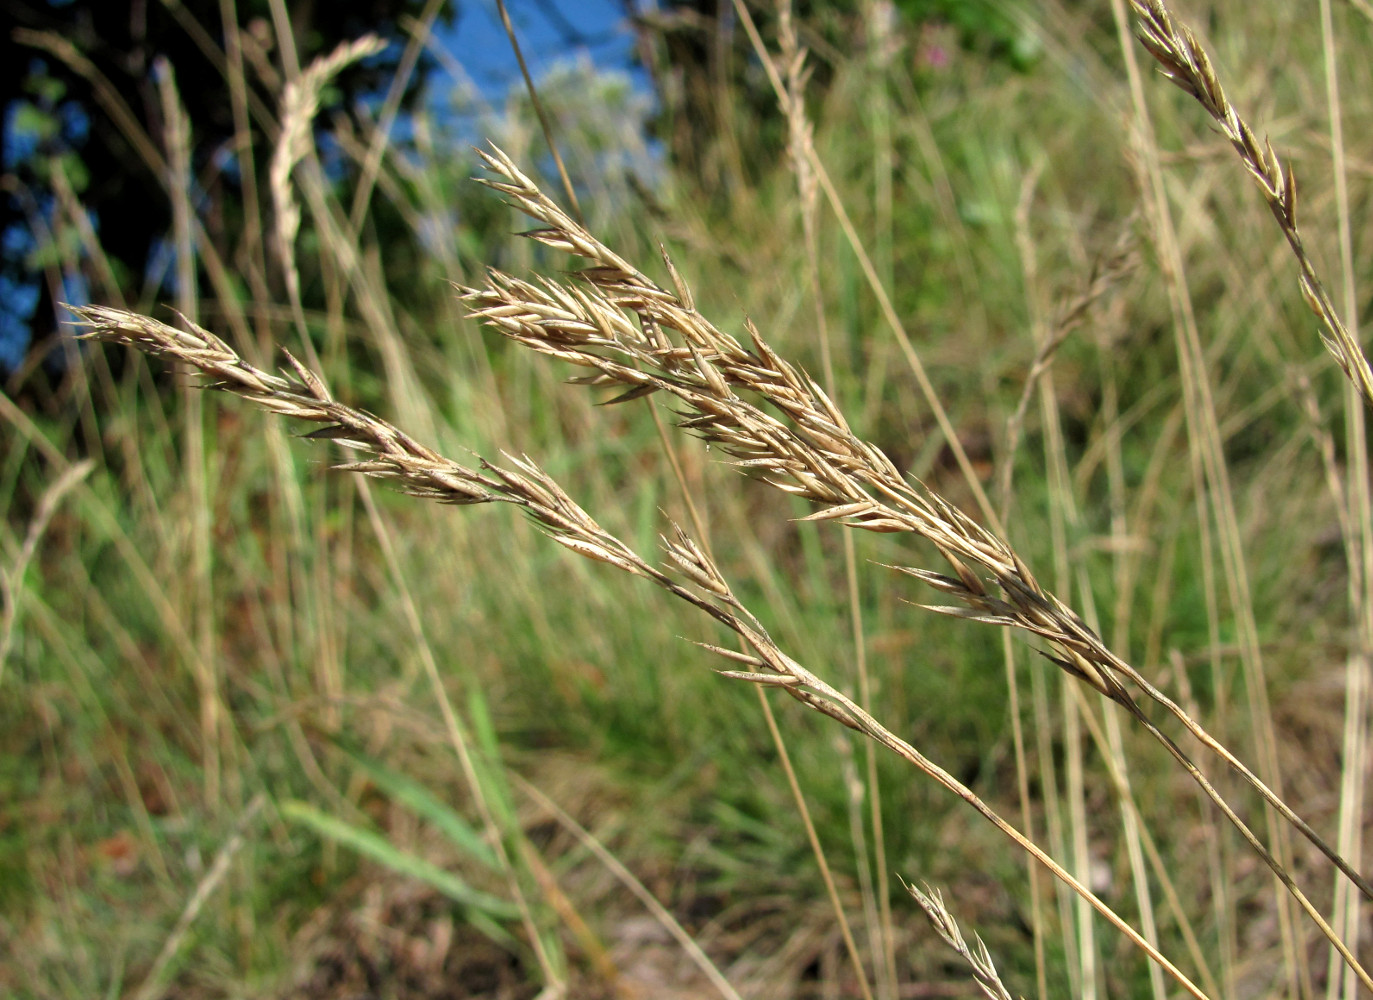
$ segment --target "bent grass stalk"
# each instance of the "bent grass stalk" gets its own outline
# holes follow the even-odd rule
[[[193,367],[208,379],[207,387],[235,394],[277,415],[324,425],[306,438],[333,441],[369,457],[333,468],[396,482],[408,495],[452,505],[507,503],[520,508],[554,541],[578,554],[646,580],[700,610],[737,635],[752,652],[743,653],[708,644],[701,647],[740,667],[717,671],[726,678],[783,690],[802,704],[878,742],[959,797],[1079,895],[1164,970],[1191,996],[1204,1000],[1209,996],[1103,901],[956,778],[885,727],[859,705],[785,653],[771,638],[760,621],[739,601],[710,557],[676,524],[662,539],[670,570],[655,567],[596,522],[556,482],[528,459],[508,456],[509,468],[478,459],[478,467],[464,466],[429,449],[386,421],[333,400],[321,377],[287,353],[291,374],[274,375],[249,365],[224,341],[193,323],[189,333],[134,312],[91,305],[71,309],[86,328],[86,338],[116,343]]]

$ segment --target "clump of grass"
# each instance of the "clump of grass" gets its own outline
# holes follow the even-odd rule
[[[877,532],[909,532],[932,542],[956,576],[905,566],[901,571],[960,601],[960,606],[930,609],[977,622],[1019,629],[1046,643],[1045,657],[1126,710],[1168,749],[1260,855],[1354,969],[1362,968],[1278,861],[1223,799],[1182,749],[1154,725],[1121,683],[1122,676],[1167,710],[1207,747],[1232,767],[1371,899],[1373,887],[1265,784],[1141,673],[1112,653],[1075,611],[1043,589],[1011,546],[934,492],[911,485],[878,448],[855,437],[844,417],[814,381],[781,358],[751,327],[753,352],[718,330],[692,307],[690,292],[666,260],[677,287],[675,295],[658,287],[579,227],[496,149],[486,160],[504,179],[492,185],[546,227],[528,234],[534,239],[589,260],[582,287],[545,280],[533,284],[494,272],[483,290],[468,289],[463,296],[475,314],[524,346],[600,373],[584,384],[628,387],[616,402],[662,390],[688,406],[682,427],[721,447],[741,465],[779,488],[821,507],[811,518]],[[780,421],[733,392],[736,387],[760,397],[784,415]],[[638,317],[638,326],[628,323],[626,312]]]
[[[81,312],[96,337],[138,348],[203,374],[211,388],[226,390],[285,417],[322,426],[311,436],[366,453],[338,467],[398,485],[403,492],[449,505],[497,505],[522,511],[546,536],[589,559],[651,582],[733,633],[741,642],[738,650],[707,643],[709,653],[724,660],[719,673],[761,691],[777,689],[828,719],[860,733],[980,811],[1033,861],[1049,869],[1083,901],[1076,914],[1063,904],[1055,917],[1034,896],[1025,919],[1035,927],[1040,993],[1047,994],[1045,934],[1056,956],[1060,949],[1076,991],[1091,996],[1104,972],[1092,938],[1090,904],[1156,963],[1150,969],[1155,996],[1166,995],[1159,968],[1194,996],[1237,992],[1234,947],[1241,905],[1257,880],[1231,879],[1249,868],[1227,856],[1233,845],[1201,821],[1207,866],[1219,871],[1211,890],[1224,990],[1210,970],[1214,957],[1189,926],[1188,904],[1207,894],[1199,887],[1192,893],[1181,883],[1198,870],[1201,854],[1174,847],[1173,857],[1166,840],[1192,836],[1187,810],[1166,778],[1147,777],[1169,790],[1166,824],[1155,828],[1156,843],[1124,765],[1148,767],[1150,742],[1163,748],[1268,866],[1332,945],[1330,983],[1345,975],[1350,991],[1371,983],[1356,959],[1359,899],[1368,899],[1369,885],[1357,869],[1358,836],[1348,835],[1350,820],[1342,820],[1340,850],[1330,848],[1261,768],[1263,782],[1231,751],[1235,736],[1244,729],[1225,713],[1225,656],[1218,624],[1220,588],[1208,563],[1206,512],[1201,515],[1202,542],[1195,547],[1177,515],[1165,527],[1175,540],[1162,542],[1145,648],[1128,656],[1131,573],[1141,572],[1137,555],[1147,549],[1140,540],[1170,463],[1169,449],[1182,422],[1181,404],[1174,402],[1179,380],[1148,346],[1102,330],[1113,323],[1124,329],[1126,304],[1110,302],[1115,315],[1108,323],[1102,313],[1114,285],[1125,282],[1122,246],[1140,238],[1131,220],[1122,227],[1128,234],[1103,256],[1102,280],[1089,268],[1083,248],[1074,242],[1060,265],[1068,278],[1043,272],[1032,211],[1038,197],[1042,164],[1026,168],[1013,221],[1031,325],[1037,330],[1029,374],[1021,379],[1020,353],[990,351],[992,327],[1007,322],[996,311],[1015,297],[1014,281],[1001,280],[977,296],[977,267],[972,265],[981,237],[1005,235],[996,230],[1005,163],[979,162],[976,142],[961,138],[952,166],[976,181],[975,193],[957,192],[943,176],[923,190],[940,222],[937,238],[957,245],[946,257],[929,261],[930,276],[893,284],[890,246],[868,258],[858,232],[873,227],[880,244],[892,236],[891,182],[896,161],[890,146],[875,151],[878,199],[871,219],[849,220],[837,190],[824,170],[824,157],[841,148],[806,119],[805,53],[783,7],[780,70],[772,75],[790,128],[788,153],[797,193],[739,198],[740,217],[746,221],[717,239],[686,205],[659,216],[696,259],[663,255],[664,281],[655,281],[635,266],[641,237],[626,231],[619,238],[635,248],[614,251],[515,165],[533,158],[526,148],[509,157],[493,147],[484,159],[496,177],[490,183],[520,211],[536,218],[535,250],[514,250],[506,271],[491,272],[482,281],[458,254],[443,259],[443,277],[457,285],[469,310],[505,339],[435,338],[430,329],[448,329],[447,305],[434,308],[439,319],[412,314],[399,298],[389,297],[363,222],[373,182],[413,218],[418,230],[448,211],[438,179],[384,158],[385,131],[341,138],[345,150],[353,149],[366,177],[350,214],[334,203],[311,151],[318,88],[332,68],[370,44],[365,39],[322,60],[291,83],[280,108],[283,127],[268,179],[277,208],[275,224],[258,228],[276,235],[276,257],[284,264],[290,323],[278,318],[278,326],[293,325],[307,362],[289,358],[289,369],[280,375],[255,367],[272,351],[271,321],[253,319],[254,313],[227,293],[216,304],[222,315],[210,320],[196,314],[197,302],[182,302],[187,319],[181,330],[140,313],[93,307]],[[483,815],[483,837],[502,851],[491,866],[517,905],[503,908],[502,919],[519,920],[539,971],[528,973],[556,992],[570,989],[560,933],[550,931],[554,913],[596,972],[609,981],[617,974],[598,941],[595,917],[587,925],[500,790],[500,757],[485,709],[480,680],[461,673],[468,706],[449,705],[443,641],[434,642],[437,618],[479,589],[471,578],[425,599],[423,574],[471,575],[487,590],[526,591],[525,574],[498,573],[482,567],[538,564],[540,571],[573,582],[549,585],[572,591],[595,579],[543,560],[522,532],[491,532],[480,544],[462,548],[468,564],[432,558],[421,573],[406,572],[407,547],[438,550],[436,539],[464,530],[403,513],[409,532],[392,533],[382,509],[366,488],[296,470],[276,424],[270,424],[261,462],[272,475],[238,476],[253,497],[253,521],[239,521],[205,487],[204,472],[222,474],[226,487],[243,456],[256,454],[233,434],[222,434],[218,449],[196,458],[199,411],[189,403],[201,395],[188,386],[181,430],[191,444],[194,487],[188,500],[175,471],[171,434],[149,435],[143,459],[126,441],[129,504],[145,512],[145,533],[190,545],[190,562],[154,544],[160,563],[148,570],[139,562],[140,545],[125,539],[119,551],[147,582],[148,601],[161,616],[149,628],[161,627],[176,656],[192,666],[197,690],[176,705],[198,707],[202,725],[187,724],[186,746],[196,747],[200,771],[187,763],[188,773],[204,773],[205,797],[212,813],[242,797],[261,751],[239,746],[241,702],[274,685],[271,720],[263,725],[287,733],[286,746],[304,776],[292,775],[297,784],[306,780],[326,807],[301,806],[302,814],[320,817],[320,827],[338,830],[330,814],[348,815],[361,801],[367,779],[354,769],[346,790],[332,787],[333,760],[321,754],[314,728],[330,733],[358,722],[357,705],[386,708],[422,668],[429,679],[449,745],[463,768],[471,804]],[[914,613],[898,605],[902,581],[881,570],[857,573],[852,540],[857,532],[844,533],[859,695],[848,692],[846,683],[805,664],[830,660],[849,667],[845,653],[826,655],[831,646],[791,639],[815,599],[834,604],[834,574],[823,569],[833,535],[786,523],[785,516],[836,523],[883,537],[883,558],[950,603],[931,609],[961,621],[1027,637],[1039,656],[1030,666],[1040,771],[1033,781],[1018,726],[1016,658],[1006,651],[1021,810],[1019,828],[1008,822],[988,791],[1003,776],[995,772],[1004,749],[1000,743],[940,752],[927,747],[928,725],[917,713],[915,735],[903,728],[905,703],[939,683],[958,686],[951,675],[882,679],[875,698],[863,667],[864,591],[882,594],[876,614],[906,647],[926,649],[942,666],[957,656],[913,633]],[[615,615],[614,630],[560,622],[548,609],[566,606],[570,617],[588,617],[571,592],[557,599],[509,599],[525,615],[505,630],[522,633],[497,651],[448,624],[454,659],[485,657],[495,664],[492,674],[506,691],[520,685],[522,669],[543,688],[531,716],[544,727],[529,741],[540,748],[553,728],[547,718],[571,704],[588,708],[586,724],[607,731],[620,719],[651,732],[683,689],[681,675],[659,668],[666,640],[630,648],[622,637],[648,631],[654,612]],[[670,399],[687,431],[729,456],[746,471],[792,495],[791,505],[778,510],[774,500],[730,492],[731,505],[722,505],[740,550],[766,581],[755,589],[769,598],[766,616],[783,619],[774,630],[804,655],[785,652],[756,615],[753,583],[730,586],[712,554],[704,517],[692,506],[723,491],[742,491],[734,482],[712,482],[697,453],[667,449],[668,463],[683,494],[693,533],[668,525],[659,563],[642,556],[651,547],[654,506],[671,504],[650,467],[636,406],[601,410],[598,419],[560,403],[551,388],[549,366],[523,368],[522,355],[508,343],[578,366],[591,374],[576,381],[613,392],[613,402]],[[1291,247],[1298,255],[1304,298],[1321,317],[1326,344],[1354,383],[1368,394],[1367,362],[1331,305],[1296,230],[1294,183],[1289,169],[1266,142],[1260,142],[1225,99],[1208,55],[1156,0],[1135,5],[1143,18],[1144,43],[1186,90],[1203,102],[1256,178]],[[876,338],[860,343],[847,329],[860,330],[871,320],[855,309],[832,345],[826,331],[826,292],[842,292],[836,297],[858,300],[855,288],[869,287],[899,340],[913,376],[927,397],[940,431],[926,435],[901,413],[911,410],[905,377],[886,368],[893,351]],[[921,313],[938,285],[940,314],[932,326],[968,327],[964,339],[930,345],[950,357],[971,355],[981,371],[965,378],[977,391],[964,392],[961,376],[943,374],[941,387],[963,393],[962,413],[944,411],[896,314]],[[764,220],[779,205],[783,213],[800,194],[807,271],[814,303],[822,379],[811,379],[800,360],[811,364],[812,345],[789,340],[781,349],[798,298],[781,267],[768,274],[773,262],[789,260],[776,234],[786,231]],[[845,931],[857,990],[893,998],[898,990],[889,898],[864,886],[870,956],[859,953],[853,935]],[[1116,912],[1122,904],[1090,874],[1088,847],[1104,840],[1107,810],[1096,809],[1097,795],[1115,795],[1140,912],[1137,929]],[[1321,915],[1322,898],[1308,887],[1317,878],[1314,852],[1292,858],[1271,828],[1266,842],[1249,827],[1251,810],[1264,805],[1246,801],[1246,786],[1340,869],[1336,884],[1336,920]],[[448,393],[466,441],[481,440],[483,450],[533,438],[532,453],[548,447],[553,458],[538,466],[527,458],[455,462],[440,453],[456,435],[424,404],[421,387]],[[998,402],[1006,403],[1005,451],[995,457],[1002,510],[993,512],[962,442],[970,414],[995,414]],[[1303,426],[1318,443],[1348,546],[1356,566],[1356,514],[1345,510],[1338,444],[1324,427],[1319,388],[1299,379]],[[1112,528],[1099,538],[1077,523],[1078,544],[1072,548],[1063,536],[1063,494],[1089,493],[1090,468],[1106,468],[1111,478]],[[260,564],[225,550],[235,572],[243,572],[248,585],[221,588],[224,565],[209,566],[209,529],[233,523],[245,538],[256,539],[261,513],[264,555]],[[251,879],[224,879],[223,865],[200,882],[144,979],[144,992],[155,993],[205,900],[198,886],[251,884]],[[860,874],[892,865],[876,839],[876,860],[869,863],[863,843],[862,797],[878,795],[875,768],[859,781],[845,758],[844,792]],[[990,957],[984,949],[967,946],[937,896],[915,897],[984,990],[996,989]],[[1094,542],[1110,544],[1118,591],[1114,631],[1097,626]],[[208,631],[222,613],[226,634],[251,635],[260,647],[247,654],[267,664],[266,680],[234,678],[241,668]],[[1043,445],[1054,485],[1040,512],[1038,486],[1024,477],[1012,495],[1012,469],[1022,444]],[[388,643],[385,627],[347,628],[367,599],[339,600],[344,580],[363,579],[372,601],[396,609],[389,628],[401,637]],[[708,694],[724,758],[757,750],[738,734],[743,730],[737,707],[725,697]],[[1068,390],[1090,355],[1067,335],[1069,323],[1086,315],[1103,359],[1099,383]],[[168,899],[181,881],[176,863],[160,856],[161,833],[152,817],[140,819],[141,842],[159,871],[160,888]],[[767,336],[745,322],[740,337],[727,333],[734,321],[706,319],[719,315],[719,301],[733,294],[747,302],[750,312],[769,315]],[[372,657],[401,664],[399,680],[386,676],[373,696],[358,692],[355,664]],[[66,662],[85,665],[91,658],[65,646],[57,615],[39,599],[30,611]],[[821,188],[839,218],[860,277],[842,253],[835,253],[817,216]],[[1253,414],[1267,414],[1285,387],[1262,388],[1261,396],[1230,419],[1228,428],[1217,420],[1219,433],[1235,434],[1235,427],[1252,431]],[[142,627],[111,613],[119,658],[136,665]],[[1296,990],[1305,978],[1306,935],[1283,926],[1289,940],[1285,972]],[[181,288],[194,287],[186,191],[179,192]],[[1231,500],[1224,478],[1204,486],[1199,476],[1158,507],[1181,511],[1188,493]],[[1111,780],[1109,792],[1094,788],[1080,726],[1090,728]],[[565,831],[585,846],[596,840],[535,788],[527,791]],[[734,240],[728,268],[691,281],[712,306],[699,308],[683,271],[694,275],[704,272],[700,260],[728,253],[724,240]],[[808,729],[800,750],[821,763],[842,756],[819,730]],[[1162,933],[1150,910],[1151,873],[1167,902],[1177,934]],[[335,550],[326,540],[350,537],[363,510],[377,540],[374,552],[351,542]],[[137,816],[143,778],[116,753],[116,764],[130,805]],[[1194,738],[1229,769],[1210,777],[1179,743]],[[108,524],[121,504],[79,495],[81,516]],[[361,408],[340,403],[325,386],[327,371],[341,392],[387,412],[411,434]],[[329,312],[324,318],[309,314],[301,295],[312,281],[326,286]],[[927,123],[914,114],[905,141],[926,154],[936,145]],[[293,246],[303,219],[320,235],[319,264]],[[1205,652],[1214,666],[1199,699],[1186,667]],[[577,257],[587,266],[570,276],[557,276],[546,250]],[[733,996],[731,985],[698,948],[692,955],[718,990]],[[851,906],[848,887],[830,880],[829,891],[838,924]],[[5,648],[16,620],[11,595],[21,591],[17,578],[6,581]],[[192,566],[196,585],[158,589],[178,566]],[[1132,427],[1136,437],[1159,439],[1146,458],[1125,451]],[[1242,397],[1257,381],[1251,372],[1222,386],[1232,397]],[[1063,721],[1061,730],[1051,720],[1053,686],[1063,683]],[[804,561],[782,543],[760,544],[760,531],[799,541]],[[563,449],[539,439],[545,429],[570,425]],[[352,350],[376,360],[384,375],[373,377],[366,364],[341,363]],[[775,863],[777,832],[762,838],[756,857]],[[1197,971],[1188,976],[1169,955],[1184,944]],[[1083,420],[1088,440],[1064,445],[1064,428]],[[1091,459],[1067,475],[1069,449],[1081,445]],[[873,111],[873,135],[890,145],[890,122]],[[1075,391],[1089,398],[1067,417],[1055,409]],[[233,831],[218,857],[241,857],[240,829]],[[188,540],[178,527],[180,512],[188,506],[197,525]],[[1144,212],[1144,238],[1155,238],[1157,204]],[[1358,659],[1351,653],[1350,705],[1357,705]],[[1142,366],[1122,379],[1110,357],[1119,350],[1126,364]],[[964,865],[963,853],[941,847],[940,865]],[[168,452],[166,476],[145,457],[160,448]],[[615,878],[652,898],[622,864]],[[1347,750],[1344,785],[1356,774],[1357,749]],[[385,743],[391,722],[368,728],[368,738]],[[950,463],[966,474],[966,484],[943,482]],[[1038,578],[1029,567],[1053,557],[1055,571]],[[413,205],[396,193],[413,181],[421,191]],[[1140,481],[1138,506],[1128,505],[1125,483]],[[1000,926],[995,944],[1017,946],[1014,932]],[[1048,307],[1050,285],[1064,291],[1062,309]],[[1027,419],[1031,401],[1041,400],[1041,428]],[[1355,791],[1341,789],[1342,816],[1358,800]],[[267,258],[251,249],[244,255],[254,268],[266,269]],[[659,737],[668,754],[681,752],[677,735]],[[257,303],[263,316],[287,314],[267,300]],[[1167,586],[1178,577],[1193,589],[1169,596]],[[867,372],[849,370],[846,361],[870,357]],[[754,41],[766,69],[775,70],[760,37]],[[13,547],[22,571],[33,546]],[[237,351],[204,327],[225,328]],[[466,732],[469,723],[483,735],[476,750]],[[646,664],[638,675],[622,662],[640,657]],[[943,560],[943,566],[923,561],[928,545]],[[1201,703],[1218,707],[1203,729]],[[1185,616],[1186,638],[1166,631]],[[620,687],[627,678],[640,685],[630,698]],[[357,329],[348,317],[355,306],[365,320]],[[872,829],[881,832],[882,812],[874,806]],[[483,605],[471,617],[501,617]],[[1011,386],[1006,401],[994,391],[999,382]],[[525,280],[515,274],[541,270],[547,276]],[[105,589],[88,581],[93,604]],[[754,816],[739,816],[762,830],[767,822]],[[186,150],[172,150],[184,174]],[[953,134],[966,137],[977,131],[960,124]],[[684,768],[711,756],[702,748]],[[573,661],[573,669],[548,666],[559,659]],[[1186,381],[1182,391],[1190,400],[1199,393]],[[1054,785],[1061,770],[1066,783],[1062,796]],[[1069,817],[1056,813],[1061,800],[1070,804]],[[908,293],[900,305],[888,285]],[[838,402],[858,396],[861,410]],[[1121,732],[1119,722],[1134,720],[1134,731]],[[902,856],[899,865],[910,876],[912,861]],[[1181,268],[1173,268],[1168,280],[1182,282]],[[1198,185],[1222,173],[1208,168]],[[832,626],[810,626],[812,632],[838,632]],[[742,22],[752,30],[747,9],[740,6]],[[1033,90],[1005,88],[1022,99]],[[1275,371],[1284,355],[1270,350]],[[783,759],[786,752],[780,737],[773,746]],[[1359,747],[1356,727],[1346,748]],[[59,480],[52,496],[77,476]],[[1048,830],[1042,847],[1034,827]],[[678,924],[673,937],[691,940]],[[406,820],[397,822],[398,837],[405,836]],[[149,405],[149,416],[161,419],[160,409]],[[1083,411],[1099,406],[1099,415],[1084,417]],[[618,612],[630,607],[614,594]],[[1072,214],[1070,226],[1091,214]],[[280,752],[262,753],[264,760],[282,757]],[[265,288],[265,271],[252,277]],[[963,640],[971,649],[976,627]],[[576,662],[579,657],[598,662],[599,667]],[[252,923],[236,913],[238,928]],[[668,924],[667,908],[654,912]],[[936,453],[953,452],[952,464]],[[40,431],[25,440],[44,442]],[[163,103],[175,110],[174,93]]]
[[[481,471],[445,459],[388,423],[333,400],[319,376],[287,354],[296,379],[289,380],[260,371],[243,361],[225,342],[197,326],[187,334],[147,317],[106,307],[81,307],[72,309],[89,328],[86,336],[132,347],[190,365],[211,379],[211,387],[232,392],[280,416],[327,425],[307,436],[370,452],[370,460],[337,465],[337,469],[395,481],[410,495],[456,505],[502,502],[516,504],[559,543],[580,555],[646,579],[711,616],[743,640],[752,652],[740,654],[713,645],[705,648],[750,669],[721,671],[725,677],[782,689],[803,704],[879,742],[958,795],[1089,902],[1196,997],[1207,996],[1176,967],[1077,879],[987,806],[973,791],[881,724],[849,698],[779,649],[758,620],[738,601],[711,558],[678,527],[663,541],[672,565],[705,595],[682,586],[606,531],[572,501],[557,483],[527,460],[512,460],[513,470],[483,462]],[[781,359],[762,347],[782,378],[799,390],[799,376]]]
[[[956,575],[904,566],[903,572],[961,601],[963,606],[931,608],[976,622],[1020,629],[1046,643],[1045,657],[1126,710],[1167,748],[1270,868],[1360,979],[1373,989],[1373,980],[1279,862],[1189,758],[1139,707],[1120,680],[1123,676],[1164,707],[1236,771],[1371,898],[1373,891],[1352,866],[1176,703],[1111,651],[1074,611],[1040,586],[1015,550],[939,495],[908,483],[881,450],[856,438],[844,416],[813,380],[777,354],[751,326],[752,351],[719,330],[695,310],[690,291],[665,256],[677,290],[668,293],[599,241],[543,194],[498,148],[484,157],[501,179],[489,183],[544,225],[527,236],[590,261],[581,286],[545,278],[534,284],[492,271],[485,288],[462,291],[470,310],[514,341],[598,373],[577,382],[622,388],[614,403],[665,391],[687,406],[681,424],[775,486],[821,507],[806,520],[831,520],[877,533],[915,533],[935,545]],[[247,364],[221,340],[198,327],[185,334],[149,318],[92,306],[76,311],[93,336],[190,364],[225,388],[283,416],[327,424],[311,435],[374,453],[372,459],[337,468],[399,481],[406,493],[451,504],[514,502],[568,549],[650,580],[711,615],[744,640],[753,652],[733,655],[750,670],[725,672],[727,676],[781,689],[812,708],[879,741],[964,798],[1101,912],[1193,995],[1206,996],[1179,969],[1034,843],[985,806],[972,791],[893,734],[856,703],[778,650],[758,621],[738,602],[710,557],[678,528],[666,546],[673,564],[708,597],[682,587],[599,526],[551,479],[526,460],[510,471],[484,463],[485,473],[450,462],[385,422],[333,401],[319,376],[290,356],[294,382],[262,372]],[[783,414],[779,420],[737,394],[736,387],[761,398]]]

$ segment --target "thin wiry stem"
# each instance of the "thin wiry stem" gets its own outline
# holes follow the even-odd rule
[[[772,639],[760,621],[738,600],[711,557],[677,525],[661,538],[671,572],[650,564],[620,539],[605,530],[552,479],[529,459],[507,456],[510,468],[479,460],[479,469],[462,465],[429,449],[384,420],[332,399],[322,379],[288,353],[291,373],[277,376],[248,365],[226,342],[192,323],[189,333],[127,310],[93,306],[71,309],[86,328],[86,338],[116,343],[191,366],[208,378],[207,388],[230,392],[280,416],[324,425],[306,438],[333,441],[369,457],[333,467],[395,482],[406,494],[447,504],[509,503],[521,509],[555,541],[578,554],[649,581],[705,613],[741,638],[751,652],[743,653],[707,644],[701,646],[741,668],[717,671],[724,677],[781,689],[804,705],[882,744],[959,797],[1077,893],[1198,1000],[1208,997],[1176,966],[1076,878],[996,812],[963,783],[885,727],[853,700],[787,655]]]
[[[778,11],[781,53],[777,60],[786,68],[786,98],[779,103],[789,130],[789,162],[796,179],[808,277],[809,291],[820,348],[824,386],[834,396],[836,383],[830,332],[823,299],[818,228],[819,189],[814,164],[814,127],[806,113],[805,96],[811,72],[807,62],[808,53],[799,40],[790,0],[779,0]],[[873,743],[864,742],[865,794],[851,799],[851,821],[855,848],[858,852],[861,895],[868,922],[878,990],[886,1000],[897,994],[896,960],[883,818],[883,799]],[[844,566],[854,644],[853,658],[861,705],[871,708],[872,691],[859,590],[855,537],[850,533],[843,533]],[[861,797],[869,803],[875,865],[870,865],[862,818],[858,812]]]
[[[0,601],[4,602],[0,610],[0,685],[4,682],[6,664],[12,644],[26,572],[51,521],[63,497],[90,473],[95,464],[93,460],[86,459],[69,467],[59,474],[40,497],[22,542],[10,568],[0,567]]]
[[[1175,717],[1195,737],[1233,769],[1372,900],[1373,887],[1255,774],[1135,668],[1114,654],[1076,612],[1041,586],[1010,545],[935,492],[902,476],[882,450],[854,435],[842,413],[813,379],[778,355],[749,323],[750,349],[696,311],[689,288],[663,253],[676,292],[661,288],[572,219],[494,145],[481,156],[498,178],[484,182],[542,225],[526,236],[593,263],[566,281],[525,281],[492,269],[483,288],[460,289],[468,309],[504,336],[533,350],[595,371],[575,383],[622,388],[614,403],[664,391],[686,406],[679,425],[729,454],[738,466],[820,507],[808,520],[831,520],[872,531],[915,533],[935,545],[955,575],[910,567],[894,567],[961,602],[929,609],[978,622],[1021,629],[1039,641],[1041,654],[1125,709],[1173,756],[1229,820],[1371,991],[1371,978],[1278,861],[1177,744],[1152,723],[1121,681],[1124,677]],[[735,391],[750,393],[781,414],[780,418]]]
[[[1057,352],[1071,333],[1081,325],[1094,305],[1105,296],[1137,267],[1140,258],[1134,248],[1133,217],[1123,228],[1115,244],[1094,263],[1092,273],[1086,287],[1076,295],[1059,306],[1047,334],[1037,348],[1024,382],[1016,407],[1006,422],[1004,456],[997,471],[998,493],[1003,509],[1003,521],[1009,504],[1015,455],[1018,449],[1028,409],[1040,380],[1048,370]]]

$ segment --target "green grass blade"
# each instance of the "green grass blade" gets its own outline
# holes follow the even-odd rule
[[[320,835],[352,849],[398,873],[422,881],[464,907],[469,922],[493,941],[506,945],[514,944],[514,938],[495,921],[518,919],[518,911],[514,904],[472,887],[456,875],[422,859],[398,849],[379,833],[352,825],[297,799],[280,803],[281,814],[291,821],[309,828]]]
[[[480,835],[453,809],[416,781],[394,771],[350,746],[340,742],[338,746],[358,768],[364,771],[375,786],[390,798],[430,823],[462,851],[489,870],[499,872],[499,863],[494,853]]]

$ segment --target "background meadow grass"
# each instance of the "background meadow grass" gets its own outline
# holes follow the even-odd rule
[[[541,794],[594,834],[669,909],[743,996],[858,996],[855,977],[754,692],[712,674],[713,659],[682,640],[720,642],[719,633],[642,586],[569,555],[508,509],[445,510],[325,472],[332,445],[301,443],[269,416],[189,389],[192,380],[133,354],[93,345],[53,397],[14,381],[2,403],[0,552],[8,574],[37,540],[4,605],[14,623],[0,687],[0,988],[16,996],[701,996],[705,976]],[[1350,473],[1345,389],[1297,289],[1295,264],[1242,166],[1196,105],[1140,61],[1157,146],[1135,137],[1124,54],[1109,7],[1051,3],[1008,9],[1026,69],[866,4],[853,20],[874,43],[813,50],[826,78],[809,105],[817,149],[1018,552],[1078,611],[1094,606],[1102,635],[1251,763],[1269,730],[1290,802],[1333,842],[1343,802],[1355,866],[1368,871],[1365,749],[1367,686],[1345,664],[1360,649],[1344,545],[1359,529],[1328,479]],[[602,407],[564,371],[468,321],[449,283],[476,284],[489,263],[521,276],[570,262],[513,234],[529,224],[476,185],[471,139],[420,113],[411,140],[386,151],[367,210],[348,222],[356,174],[330,185],[309,159],[296,173],[304,326],[335,396],[381,414],[448,456],[530,454],[607,528],[648,554],[668,521],[691,518],[645,401]],[[1158,996],[1143,958],[1043,880],[1041,969],[1027,865],[953,799],[877,754],[885,856],[875,858],[865,747],[843,729],[774,698],[787,746],[878,996],[972,995],[967,975],[893,879],[884,929],[875,871],[939,886],[965,930],[980,933],[1016,995]],[[914,561],[911,544],[854,532],[855,588],[877,716],[1011,817],[1028,813],[1040,841],[1132,921],[1138,913],[1119,801],[1092,730],[1113,710],[1096,699],[1076,702],[1058,672],[1017,642],[1013,702],[999,633],[917,609],[928,593],[876,564]],[[724,78],[704,83],[727,125],[685,165],[643,139],[638,99],[623,82],[568,63],[540,83],[590,230],[655,278],[661,241],[707,316],[732,333],[751,317],[777,349],[815,373],[823,367],[785,130]],[[1155,746],[1127,725],[1120,737],[1136,805],[1224,996],[1344,995],[1311,929],[1285,954],[1270,879]],[[858,689],[842,533],[793,520],[808,513],[674,434],[673,453],[726,576],[788,651],[841,687]],[[1310,5],[1194,1],[1176,12],[1204,34],[1234,102],[1298,173],[1307,245],[1341,303],[1339,228],[1320,17]],[[966,510],[974,501],[834,216],[822,209],[817,250],[839,402],[859,433]],[[211,291],[173,303],[267,368],[303,343],[270,238],[229,248],[222,283],[188,234],[172,241]],[[1195,472],[1169,294],[1190,290],[1258,631],[1269,718],[1253,717],[1215,500]],[[1359,3],[1334,9],[1356,307],[1367,310],[1373,21]],[[1015,453],[1006,433],[1040,342],[1117,247],[1127,261],[1062,343],[1031,401]],[[554,194],[561,189],[525,98],[480,113],[481,129]],[[377,123],[364,110],[335,108],[316,121],[343,165],[363,162]],[[1169,285],[1141,156],[1157,154],[1184,269]],[[1324,913],[1333,907],[1330,867],[1301,844],[1292,869]],[[1152,877],[1162,950],[1190,969],[1184,936]],[[98,275],[99,252],[69,214],[53,242]],[[1025,729],[1028,799],[1018,796],[1012,705]],[[1262,831],[1259,806],[1213,767],[1217,783]],[[475,888],[509,905],[519,888],[528,918],[461,895]],[[64,472],[89,457],[89,471],[49,494]],[[995,472],[1009,461],[1014,488],[1001,497]],[[882,973],[884,934],[896,977]],[[264,193],[263,233],[277,224]],[[511,873],[492,855],[494,829]]]

